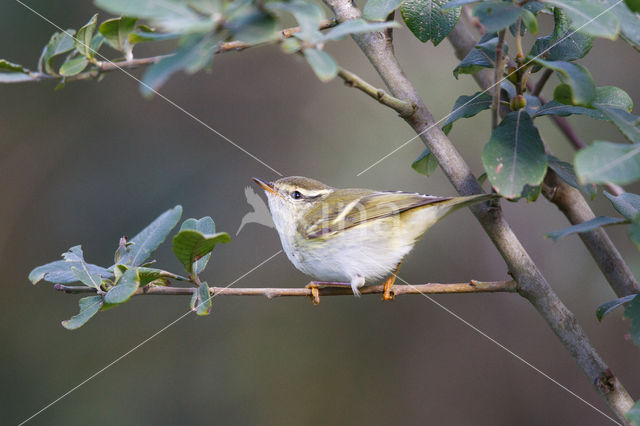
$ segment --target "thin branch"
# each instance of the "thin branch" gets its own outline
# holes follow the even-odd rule
[[[492,114],[491,116],[492,120],[491,124],[493,129],[497,128],[499,113],[499,105],[501,90],[501,86],[499,82],[503,75],[504,63],[504,54],[503,56],[504,41],[506,30],[502,30],[499,34],[496,49],[494,80],[494,89],[492,107]]]
[[[435,283],[408,285],[396,285],[391,288],[394,296],[403,295],[432,294],[484,293],[505,292],[516,293],[517,289],[515,281],[502,281],[486,282],[473,280],[466,283],[453,283],[449,284]],[[269,299],[280,297],[313,297],[313,291],[309,288],[245,288],[223,287],[210,287],[210,294],[217,296],[263,296]],[[149,285],[137,290],[134,295],[163,295],[167,296],[192,295],[198,289],[185,287],[170,287]],[[330,287],[319,287],[317,296],[353,296],[352,288]],[[56,284],[53,289],[70,294],[96,293],[96,289],[85,286],[71,286]],[[359,292],[363,295],[384,294],[384,285],[375,285],[362,287]]]
[[[142,66],[154,64],[164,58],[173,56],[170,54],[143,58],[139,58],[122,61],[100,61],[93,65],[93,69],[66,78],[65,81],[72,81],[92,79],[99,77],[101,73],[122,69],[134,69]],[[263,46],[272,43],[270,42],[255,44],[249,44],[238,40],[220,43],[215,53],[218,54],[233,51],[241,51],[253,47]],[[32,79],[27,81],[61,80],[62,76],[31,71],[29,75]],[[279,36],[279,42],[288,38],[301,31],[301,27],[297,26],[281,30]],[[331,28],[337,25],[336,19],[325,19],[320,22],[318,29],[322,30]],[[26,81],[14,81],[18,84]],[[8,81],[9,84],[14,82]]]
[[[511,274],[517,283],[519,293],[530,301],[550,327],[611,409],[622,422],[629,423],[623,415],[630,409],[634,402],[621,383],[611,372],[590,343],[572,312],[563,304],[506,222],[499,206],[495,204],[483,203],[470,208],[504,259]],[[393,97],[409,100],[417,105],[416,113],[404,119],[416,132],[434,155],[442,169],[459,193],[463,195],[482,193],[482,188],[473,175],[468,165],[445,134],[435,124],[435,120],[413,85],[408,79],[397,61],[389,38],[384,33],[352,34],[355,41],[384,81]],[[351,0],[323,0],[333,11],[340,22],[361,18],[361,12]]]
[[[543,72],[541,76],[537,82],[534,88],[533,87],[530,91],[532,96],[539,96],[546,83],[552,74],[553,72],[552,70],[547,68]]]
[[[340,67],[338,74],[339,77],[342,78],[347,86],[353,87],[362,91],[379,102],[397,111],[401,117],[407,117],[413,114],[417,108],[415,104],[398,99],[388,94],[383,90],[375,87],[365,81],[358,76]]]

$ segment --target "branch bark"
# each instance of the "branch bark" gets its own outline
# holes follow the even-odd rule
[[[435,283],[408,285],[396,285],[391,288],[394,296],[400,295],[423,294],[447,294],[470,293],[517,292],[517,287],[515,281],[502,281],[486,282],[473,280],[466,283],[451,283],[447,284]],[[306,288],[246,288],[224,287],[210,287],[210,294],[217,296],[263,296],[269,299],[280,297],[313,297],[312,289]],[[134,295],[191,295],[198,290],[193,287],[146,286],[137,290]],[[349,284],[345,283],[346,288],[334,287],[318,287],[319,296],[354,296]],[[71,294],[90,293],[96,293],[96,289],[85,286],[71,286],[56,284],[53,289]],[[365,286],[359,290],[362,295],[384,294],[384,285],[376,285],[374,286]]]
[[[618,379],[611,372],[592,346],[573,315],[557,296],[517,238],[504,218],[501,210],[497,205],[480,204],[470,208],[489,236],[507,264],[510,274],[517,280],[519,293],[531,302],[555,333],[598,392],[621,421],[628,424],[623,414],[633,405],[633,401]],[[435,123],[434,119],[412,84],[407,78],[394,55],[391,35],[389,31],[382,33],[373,33],[353,35],[355,41],[384,81],[392,95],[400,99],[405,99],[417,105],[416,112],[405,119],[435,156],[442,169],[459,193],[463,195],[482,193],[482,188],[472,174],[469,167],[448,138]],[[361,11],[349,0],[323,0],[334,12],[339,22],[361,17]]]

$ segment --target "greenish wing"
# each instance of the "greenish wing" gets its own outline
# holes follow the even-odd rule
[[[372,220],[399,214],[408,210],[428,204],[449,200],[451,197],[441,197],[402,192],[377,192],[361,189],[353,189],[349,190],[342,190],[335,194],[332,194],[324,200],[307,215],[308,221],[298,230],[307,238],[321,238],[342,230],[348,229]]]

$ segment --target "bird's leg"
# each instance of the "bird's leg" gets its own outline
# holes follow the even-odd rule
[[[400,261],[397,266],[395,270],[392,274],[384,283],[384,291],[382,299],[386,301],[393,300],[394,296],[391,292],[391,289],[395,282],[396,276],[399,270],[402,263],[402,261]]]
[[[334,287],[342,288],[347,287],[351,287],[351,283],[336,282],[320,281],[312,281],[306,285],[306,288],[311,289],[312,295],[311,293],[312,303],[317,306],[320,302],[319,292],[319,288]]]

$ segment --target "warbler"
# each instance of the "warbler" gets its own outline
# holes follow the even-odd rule
[[[359,296],[359,289],[368,281],[388,277],[384,284],[383,300],[392,300],[391,289],[402,261],[428,229],[445,216],[460,208],[498,197],[498,194],[484,194],[460,197],[442,197],[403,192],[378,191],[352,188],[346,189],[334,188],[316,180],[299,176],[291,176],[269,182],[256,178],[252,179],[265,190],[268,200],[269,208],[284,250],[290,260],[298,270],[317,279],[309,286],[350,286],[355,296]]]

